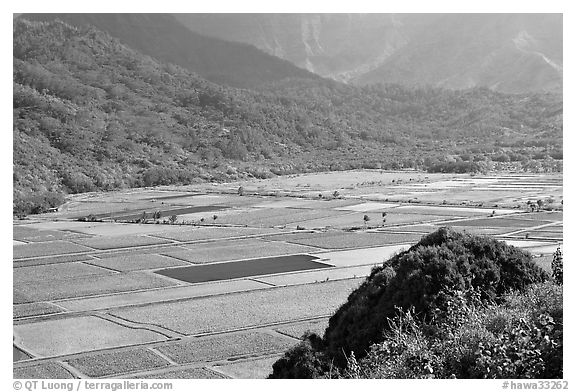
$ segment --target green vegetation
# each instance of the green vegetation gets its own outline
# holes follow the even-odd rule
[[[368,222],[370,221],[370,217],[369,216],[365,214],[363,217],[364,226],[366,227]]]
[[[551,263],[552,276],[556,284],[561,285],[563,285],[563,257],[560,248],[558,248],[554,254],[553,259]]]
[[[562,314],[562,288],[551,282],[531,286],[525,293],[515,293],[503,296],[499,304],[487,304],[479,300],[479,293],[474,291],[446,293],[450,301],[445,311],[435,313],[437,318],[427,322],[421,322],[412,310],[401,311],[392,319],[384,341],[371,347],[367,356],[357,361],[354,355],[350,355],[345,370],[338,376],[346,378],[533,378],[541,379],[562,378],[563,319]]]
[[[15,203],[13,213],[19,217],[23,217],[27,214],[36,214],[48,212],[51,208],[55,208],[64,203],[64,195],[58,192],[48,191],[41,191],[39,192],[34,192],[20,195],[19,199]]]
[[[36,21],[51,22],[59,20],[74,26],[92,26],[111,35],[135,50],[163,62],[177,65],[206,79],[219,84],[242,88],[253,88],[264,83],[289,77],[319,79],[319,76],[279,58],[265,53],[250,45],[227,41],[195,33],[179,23],[173,15],[168,14],[106,13],[78,13],[68,14],[48,13],[46,14],[23,14],[19,18]]]
[[[534,263],[527,252],[487,237],[469,235],[442,228],[422,238],[416,245],[374,268],[368,278],[348,298],[330,319],[324,336],[308,335],[301,344],[286,353],[274,366],[271,378],[320,377],[416,378],[427,377],[452,378],[522,378],[526,377],[557,378],[562,376],[562,288],[547,280],[548,275]]]
[[[13,49],[13,151],[14,215],[42,212],[61,203],[63,194],[182,183],[233,180],[252,177],[265,178],[280,174],[361,168],[414,168],[433,171],[487,171],[495,169],[514,169],[536,171],[562,171],[562,97],[551,94],[506,95],[483,89],[456,91],[429,88],[411,89],[393,85],[360,88],[317,78],[273,81],[254,90],[238,89],[217,85],[175,65],[162,63],[141,54],[94,28],[78,28],[59,22],[33,22],[17,19],[14,24]]]

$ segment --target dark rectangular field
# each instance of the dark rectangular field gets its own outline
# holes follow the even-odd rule
[[[167,218],[172,215],[177,215],[204,212],[220,211],[229,208],[228,206],[212,205],[207,206],[194,206],[165,209],[152,208],[144,210],[145,209],[137,209],[113,212],[111,213],[106,213],[94,214],[95,218],[100,219],[113,219],[125,221],[136,220],[142,217],[142,213],[146,212],[149,220],[158,209],[161,213],[163,218]],[[81,215],[74,218],[81,218],[87,215]],[[181,198],[190,196],[178,196]]]
[[[201,265],[178,268],[173,268],[156,271],[156,273],[190,283],[196,283],[229,279],[296,271],[333,267],[330,265],[313,261],[320,258],[313,256],[299,254],[301,255],[294,255],[253,259],[241,261]]]
[[[229,208],[226,206],[192,206],[190,207],[185,207],[173,209],[164,210],[160,210],[162,217],[166,218],[172,215],[177,215],[194,213],[203,212],[210,212],[223,210]],[[142,210],[136,213],[114,216],[114,219],[127,221],[134,220],[141,218],[143,212]],[[146,211],[149,219],[150,219],[155,211],[154,208]],[[110,214],[106,214],[103,218],[106,217],[110,217]]]
[[[184,198],[195,196],[204,195],[206,195],[202,193],[186,193],[182,194],[166,196],[162,196],[150,197],[146,200],[168,200]]]

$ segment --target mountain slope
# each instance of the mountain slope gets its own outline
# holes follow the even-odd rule
[[[173,14],[179,21],[193,31],[228,40],[252,44],[266,52],[287,60],[310,71],[339,80],[347,80],[355,75],[363,73],[381,63],[383,59],[405,44],[407,40],[407,32],[401,21],[395,15],[369,14]]]
[[[556,14],[175,14],[176,18],[191,30],[207,35],[238,42],[250,43],[267,52],[288,60],[299,66],[327,77],[362,84],[389,82],[414,85],[430,85],[456,89],[480,86],[506,92],[547,91],[562,91],[562,14]]]
[[[428,84],[449,88],[465,88],[477,86],[484,86],[501,91],[514,93],[529,91],[562,91],[562,16],[557,14],[540,15],[518,14],[472,14],[470,15],[444,15],[411,39],[411,44],[404,46],[393,54],[379,67],[357,78],[356,82],[362,84],[381,82],[398,82],[414,85]]]
[[[161,63],[136,51],[96,28],[75,27],[62,22],[30,22],[24,19],[15,21],[13,36],[13,153],[15,211],[36,211],[35,207],[60,192],[78,192],[205,181],[231,180],[251,176],[266,177],[274,174],[359,168],[411,168],[466,171],[489,170],[491,156],[501,157],[513,150],[522,158],[517,165],[535,170],[556,170],[561,167],[562,121],[562,100],[560,95],[538,94],[511,96],[484,89],[453,91],[438,89],[407,89],[400,86],[374,86],[361,88],[323,79],[289,79],[263,84],[259,92],[216,85],[176,65]],[[447,164],[438,166],[439,159]]]
[[[235,43],[201,35],[193,32],[182,25],[170,14],[24,14],[19,17],[37,21],[49,21],[60,20],[75,26],[84,26],[91,25],[107,33],[140,52],[164,62],[176,64],[213,82],[239,87],[256,87],[260,84],[292,77],[309,78],[317,78],[317,76],[297,67],[286,61],[267,54],[250,45]]]

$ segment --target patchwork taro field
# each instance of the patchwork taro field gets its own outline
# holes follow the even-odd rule
[[[13,353],[15,378],[264,378],[271,372],[272,364],[307,331],[322,333],[329,317],[370,272],[372,267],[418,241],[422,236],[444,226],[472,233],[490,235],[531,252],[539,265],[549,270],[552,253],[563,243],[562,175],[521,175],[477,176],[367,170],[290,176],[223,184],[210,184],[73,195],[58,211],[13,222]]]

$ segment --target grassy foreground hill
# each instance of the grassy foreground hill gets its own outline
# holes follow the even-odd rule
[[[270,378],[314,378],[337,377],[368,378],[562,378],[562,288],[549,280],[547,274],[536,265],[527,252],[488,237],[468,235],[443,228],[422,238],[416,245],[373,268],[372,272],[330,319],[324,336],[308,335],[274,364]]]
[[[437,89],[408,89],[393,85],[358,88],[327,80],[293,79],[280,80],[264,85],[257,91],[227,87],[212,83],[176,65],[161,62],[140,53],[94,27],[75,27],[62,22],[31,22],[20,18],[14,21],[13,60],[13,91],[14,213],[40,212],[61,202],[63,194],[155,185],[229,180],[252,176],[263,177],[286,173],[359,168],[413,168],[442,171],[485,171],[502,165],[534,170],[561,170],[562,96],[550,94],[506,95],[483,89],[452,91]]]

